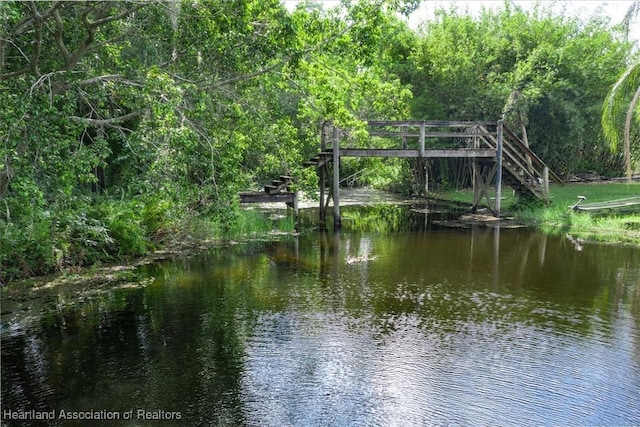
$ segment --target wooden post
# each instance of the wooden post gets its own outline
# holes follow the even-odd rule
[[[326,163],[317,170],[319,177],[319,225],[321,229],[324,229],[326,220],[325,189],[326,185],[327,172],[327,168]],[[322,124],[321,135],[321,152],[326,152],[326,132],[325,125],[328,123],[326,122]]]
[[[425,184],[424,187],[425,197],[428,197],[429,189],[429,174],[428,167],[429,169],[429,164],[428,160],[423,159],[424,175]]]
[[[471,209],[471,213],[476,213],[482,197],[481,190],[482,180],[480,176],[481,172],[480,166],[477,159],[473,159],[472,164],[472,175],[473,197],[473,203]]]
[[[424,157],[425,155],[425,125],[424,121],[423,121],[420,126],[420,130],[419,149],[419,153],[420,157]]]
[[[548,166],[545,165],[543,171],[543,186],[544,196],[547,202],[550,200],[549,187],[549,170]]]
[[[295,231],[299,231],[299,193],[297,190],[293,195],[293,200],[292,204],[294,216],[294,227]]]
[[[333,199],[334,229],[339,229],[341,224],[340,209],[340,200],[339,192],[340,172],[339,170],[340,166],[339,139],[338,129],[334,127],[333,130]]]
[[[473,202],[471,210],[472,213],[476,213],[476,212],[481,200],[481,195],[480,188],[482,180],[480,178],[480,166],[478,161],[475,157],[472,161],[471,170],[472,177],[473,197]],[[475,149],[479,148],[480,144],[478,137],[473,136],[473,148]]]
[[[322,165],[318,170],[319,178],[319,224],[322,229],[325,225],[326,214],[325,209],[325,196],[326,174],[326,165]]]
[[[406,132],[407,132],[407,126],[401,126],[402,142],[402,149],[407,149],[408,147]]]
[[[495,204],[494,217],[500,217],[501,201],[502,173],[502,160],[503,138],[503,121],[499,120],[497,123],[497,138],[496,161],[497,165],[496,176]]]
[[[424,158],[425,154],[425,136],[426,130],[424,120],[420,126],[419,149],[420,163],[419,161],[421,167],[424,168],[424,173],[425,187],[424,189],[425,193],[425,197],[428,197],[428,178],[429,180],[428,171],[428,165]]]

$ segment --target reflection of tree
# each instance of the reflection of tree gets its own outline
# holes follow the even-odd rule
[[[295,241],[287,240],[253,248],[239,247],[147,269],[159,279],[144,289],[111,291],[83,305],[67,308],[43,319],[39,330],[24,332],[2,341],[2,403],[6,409],[100,409],[123,410],[133,407],[182,411],[188,424],[244,423],[248,375],[258,375],[268,385],[270,348],[286,357],[295,339],[296,350],[314,352],[307,358],[296,354],[294,366],[278,361],[283,373],[290,367],[309,367],[308,377],[323,383],[333,393],[335,384],[322,376],[332,366],[315,351],[341,350],[353,344],[345,354],[360,356],[353,348],[364,340],[372,343],[371,361],[380,345],[411,336],[417,343],[428,342],[435,354],[456,346],[455,340],[471,339],[506,346],[521,332],[578,338],[610,340],[631,332],[636,360],[640,368],[640,252],[632,248],[586,244],[580,253],[562,237],[545,235],[524,230],[443,230],[427,233],[391,233],[383,237],[373,233],[307,233],[299,237],[299,252],[296,263],[277,263],[273,256],[295,256]],[[366,253],[377,254],[377,259],[364,265],[346,265],[346,255]],[[272,346],[248,361],[247,352],[260,346],[262,338],[275,340]],[[377,374],[361,363],[363,379]],[[635,324],[619,323],[629,311]],[[315,265],[315,270],[296,266]],[[292,409],[306,406],[292,403]]]

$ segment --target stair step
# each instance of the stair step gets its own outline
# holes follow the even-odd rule
[[[275,192],[278,188],[277,186],[269,185],[265,185],[264,187],[264,191],[267,193],[270,193]]]
[[[289,181],[293,180],[293,177],[291,176],[285,175],[281,175],[279,176],[280,180],[285,181]]]

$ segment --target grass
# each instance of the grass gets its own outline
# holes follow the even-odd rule
[[[169,238],[162,243],[169,246],[182,246],[205,247],[225,241],[241,241],[247,239],[261,239],[274,234],[283,233],[290,233],[295,231],[295,220],[292,215],[279,211],[267,212],[255,209],[240,209],[226,224],[222,224],[217,220],[209,217],[199,216],[188,217],[178,225]]]
[[[617,182],[613,183],[596,183],[574,184],[567,184],[563,186],[551,186],[550,192],[552,204],[574,205],[579,195],[587,197],[585,203],[597,202],[627,198],[635,196],[640,196],[640,183],[626,183]]]
[[[568,208],[575,204],[580,196],[586,196],[585,203],[600,202],[626,198],[640,196],[640,183],[625,183],[621,182],[607,183],[587,183],[567,184],[563,186],[554,185],[550,187],[550,195],[551,203],[547,205],[519,201],[508,188],[503,189],[502,196],[503,211],[521,221],[549,232],[566,232],[586,239],[602,241],[640,244],[640,210],[634,213],[597,215],[573,211]],[[438,193],[435,197],[472,204],[473,193],[470,189]]]
[[[242,209],[239,213],[236,222],[232,224],[225,236],[237,238],[240,237],[251,238],[262,237],[275,231],[282,232],[293,232],[295,229],[295,222],[293,216],[286,213],[281,213],[281,211],[266,212],[252,209]]]

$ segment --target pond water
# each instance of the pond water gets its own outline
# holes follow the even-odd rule
[[[2,318],[2,425],[85,425],[89,425],[370,426],[453,425],[640,425],[640,248],[581,243],[566,236],[554,236],[523,229],[442,229],[402,206],[366,208],[345,208],[343,229],[338,233],[307,228],[302,234],[277,241],[229,246],[189,258],[169,260],[140,268],[140,276],[151,278],[145,287],[119,287],[70,305],[58,304],[29,324]]]

